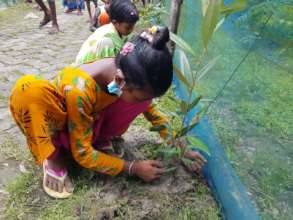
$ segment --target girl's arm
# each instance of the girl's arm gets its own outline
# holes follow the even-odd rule
[[[153,127],[154,126],[162,125],[166,127],[165,128],[159,132],[159,133],[162,138],[166,138],[169,133],[168,128],[168,119],[163,114],[156,110],[154,105],[152,103],[144,113],[143,113],[145,118],[152,123]]]

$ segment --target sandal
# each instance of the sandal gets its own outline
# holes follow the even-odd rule
[[[46,193],[51,197],[60,199],[64,199],[69,197],[74,193],[71,193],[67,192],[65,186],[63,188],[63,192],[61,193],[53,190],[46,186],[46,176],[48,175],[55,179],[59,181],[64,185],[64,182],[67,176],[68,176],[68,172],[66,170],[56,171],[53,170],[48,167],[47,162],[48,161],[44,161],[43,164],[43,174],[44,172],[43,181],[43,188]]]

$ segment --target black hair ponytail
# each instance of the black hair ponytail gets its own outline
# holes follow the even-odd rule
[[[152,42],[152,46],[156,49],[162,49],[165,45],[166,47],[166,44],[169,40],[170,39],[169,32],[168,28],[166,27],[159,27],[155,34],[154,34]]]
[[[173,77],[173,70],[172,57],[166,45],[169,40],[169,31],[167,27],[161,27],[157,29],[156,33],[152,34],[152,41],[139,35],[136,36],[129,42],[133,44],[134,49],[132,51],[125,53],[122,49],[122,52],[116,56],[116,63],[117,67],[121,69],[124,75],[127,85],[134,88],[138,89],[142,89],[148,86],[151,88],[153,97],[159,97],[165,93],[171,85]]]
[[[109,9],[109,16],[111,21],[114,20],[120,23],[126,22],[125,23],[135,24],[139,19],[138,11],[135,5],[129,0],[112,0]]]

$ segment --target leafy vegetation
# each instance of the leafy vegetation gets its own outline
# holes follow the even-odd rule
[[[225,17],[242,9],[245,7],[245,1],[241,0],[234,1],[228,5],[224,5],[224,1],[220,0],[215,1],[203,1],[202,14],[203,15],[201,28],[204,45],[204,49],[200,55],[200,59],[196,61],[201,68],[197,70],[192,70],[189,60],[186,54],[187,52],[191,57],[191,59],[197,59],[197,55],[194,49],[186,42],[181,38],[173,33],[171,33],[171,40],[175,42],[178,47],[177,51],[180,63],[180,67],[174,66],[174,70],[180,82],[182,87],[186,90],[187,98],[179,101],[169,96],[171,100],[178,104],[179,108],[175,111],[168,111],[168,115],[172,115],[171,120],[171,125],[163,126],[155,126],[150,129],[152,131],[159,131],[167,129],[169,134],[160,152],[163,154],[163,160],[171,162],[170,166],[174,165],[174,160],[179,161],[186,165],[191,165],[193,161],[184,157],[186,151],[191,150],[198,150],[207,156],[211,156],[208,148],[198,137],[187,135],[199,122],[201,114],[205,109],[199,107],[199,103],[202,97],[197,95],[196,89],[196,85],[199,79],[209,72],[216,63],[218,57],[211,60],[206,64],[202,66],[202,59],[206,54],[208,43],[217,27],[221,24],[222,16]],[[174,120],[176,123],[180,122],[180,125],[175,125]],[[192,118],[189,121],[188,118]]]
[[[167,12],[161,1],[157,2],[159,3],[152,2],[148,4],[144,7],[140,7],[139,10],[140,19],[137,25],[138,27],[143,28],[148,28],[152,26],[153,25],[162,25],[163,20],[162,19],[162,18]]]

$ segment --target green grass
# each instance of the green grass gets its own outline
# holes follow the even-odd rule
[[[18,161],[31,161],[28,150],[23,148],[18,141],[14,140],[11,136],[7,135],[2,141],[1,139],[0,150],[1,155],[2,155],[7,158],[12,158]]]
[[[31,9],[28,5],[23,3],[23,1],[19,1],[22,2],[11,6],[7,9],[0,11],[0,24],[4,24],[9,23],[12,21],[16,22],[14,23],[20,22],[24,19],[25,15],[31,11]]]
[[[40,219],[44,220],[65,219],[158,219],[200,219],[204,220],[208,219],[215,220],[220,219],[220,215],[218,207],[212,197],[210,190],[202,179],[198,176],[191,177],[190,175],[183,177],[178,174],[173,177],[169,174],[163,177],[161,181],[153,184],[146,184],[135,178],[128,178],[124,176],[119,176],[114,178],[102,176],[91,171],[87,170],[73,168],[75,174],[73,178],[75,189],[74,195],[70,198],[65,200],[58,200],[49,198],[42,190],[42,174],[41,170],[33,165],[33,161],[30,161],[30,166],[28,166],[29,173],[21,175],[7,186],[7,190],[10,196],[5,200],[6,206],[5,219]],[[154,141],[159,138],[157,134],[149,133],[148,142],[137,146],[139,151],[147,158],[151,158],[158,144]],[[8,156],[18,158],[18,160],[27,160],[19,154],[19,147],[12,139],[8,139],[1,147],[3,153]],[[165,110],[177,108],[166,95],[158,101],[158,108]],[[134,126],[147,131],[150,126],[141,116],[134,122]],[[168,95],[173,95],[171,90]]]

